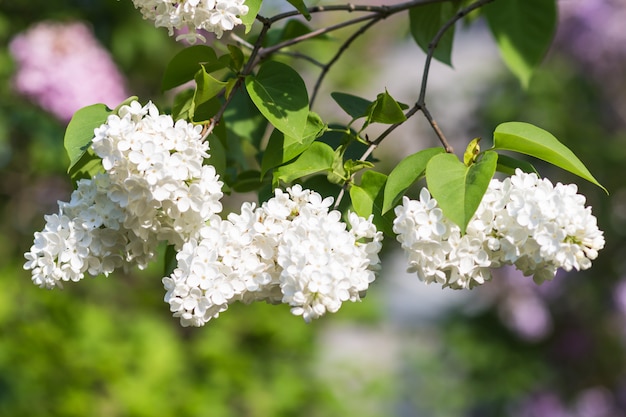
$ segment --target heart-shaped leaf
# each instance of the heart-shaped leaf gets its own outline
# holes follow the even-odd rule
[[[388,177],[384,192],[384,200],[382,209],[382,213],[386,213],[393,208],[408,188],[424,174],[427,165],[430,159],[436,155],[444,153],[444,149],[440,147],[435,148],[429,148],[408,156],[398,163],[398,164],[391,172]]]
[[[455,223],[461,228],[461,232],[465,233],[467,225],[476,211],[486,191],[496,169],[498,154],[492,151],[486,151],[478,161],[468,167],[459,160],[455,155],[447,153],[434,156],[430,160],[426,168],[426,177],[428,188],[433,196],[437,201],[445,216]]]

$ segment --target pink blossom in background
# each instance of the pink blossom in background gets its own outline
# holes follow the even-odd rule
[[[13,79],[15,90],[32,100],[64,122],[69,121],[76,110],[85,106],[97,103],[103,103],[110,107],[115,107],[129,96],[125,87],[125,81],[110,55],[96,39],[91,29],[85,24],[80,22],[64,23],[46,21],[36,24],[26,31],[13,38],[8,47],[16,63],[16,73]]]
[[[614,301],[617,308],[620,313],[626,317],[626,278],[622,278],[616,285],[614,289]]]
[[[512,415],[516,417],[624,417],[624,412],[611,392],[603,386],[595,386],[586,389],[581,392],[574,398],[567,402],[554,392],[548,391],[534,393],[522,401],[517,409],[513,410]]]
[[[517,417],[574,417],[568,411],[565,405],[557,395],[551,392],[540,392],[529,397],[522,403],[520,409],[513,414]]]
[[[626,0],[559,0],[559,10],[560,16],[555,45],[556,49],[566,51],[580,67],[582,71],[597,83],[598,87],[608,100],[611,111],[620,116],[621,120],[626,120],[626,102],[623,98],[626,90],[626,78],[623,74],[626,70],[626,31],[624,27],[626,20]]]
[[[616,69],[615,66],[622,67],[621,63],[626,57],[626,32],[623,25],[626,20],[626,3],[622,0],[559,0],[560,22],[556,40],[562,47],[566,48],[595,73],[601,76],[605,73]]]
[[[522,272],[510,266],[504,266],[501,268],[493,271],[494,278],[489,287],[485,287],[483,294],[487,303],[494,305],[501,323],[514,333],[520,338],[528,342],[538,342],[543,340],[551,334],[554,326],[552,314],[548,304],[562,292],[561,271],[552,281],[546,281],[540,285],[535,284],[531,278],[523,276]]]

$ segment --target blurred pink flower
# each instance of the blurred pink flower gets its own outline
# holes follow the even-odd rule
[[[111,56],[95,38],[91,29],[85,24],[80,22],[64,23],[46,21],[39,23],[12,39],[9,46],[10,51],[17,65],[17,70],[13,80],[15,89],[20,93],[32,100],[64,122],[69,121],[75,111],[90,104],[103,103],[111,107],[115,107],[129,96],[125,87],[125,80],[112,60]]]
[[[518,270],[510,266],[506,266],[493,271],[494,278],[489,286],[483,293],[489,303],[494,305],[499,318],[503,324],[520,338],[528,342],[538,342],[544,339],[552,333],[554,324],[549,305],[550,301],[557,296],[562,290],[561,286],[560,271],[552,281],[546,281],[540,285],[535,284],[533,280],[525,276]]]
[[[557,41],[583,62],[595,70],[606,71],[610,65],[614,65],[618,60],[622,60],[626,55],[626,32],[623,28],[623,23],[626,18],[626,6],[622,0],[561,0],[559,4],[560,12],[560,23],[557,35]]]
[[[622,278],[616,285],[614,289],[613,295],[615,304],[619,312],[626,318],[626,278]]]
[[[528,398],[514,414],[517,417],[573,417],[568,411],[565,405],[555,393],[549,392],[540,392]]]

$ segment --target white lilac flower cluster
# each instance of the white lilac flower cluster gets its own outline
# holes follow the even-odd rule
[[[197,237],[203,223],[214,214],[221,212],[222,184],[212,165],[204,165],[205,158],[209,158],[209,143],[202,140],[201,127],[182,120],[174,121],[170,115],[160,114],[152,102],[142,107],[136,100],[129,105],[123,107],[115,114],[108,117],[107,122],[95,130],[92,145],[93,152],[102,159],[102,164],[111,179],[111,186],[108,193],[109,198],[130,213],[123,226],[147,240],[167,241],[178,249],[191,237]]]
[[[482,201],[467,228],[466,234],[462,235],[459,227],[444,216],[442,211],[426,189],[422,189],[418,202],[404,197],[403,204],[395,208],[394,231],[408,256],[409,271],[416,272],[419,278],[428,283],[434,282],[454,288],[470,288],[491,278],[490,269],[506,265],[513,265],[527,276],[532,275],[537,283],[554,278],[557,268],[562,268],[566,271],[588,269],[604,245],[604,238],[589,207],[585,207],[585,196],[578,194],[576,185],[552,184],[549,180],[517,170],[515,175],[502,181],[496,179],[492,180]]]
[[[35,233],[34,243],[29,252],[25,254],[26,261],[24,268],[32,271],[32,280],[38,286],[47,288],[62,287],[64,281],[80,281],[87,271],[92,277],[101,274],[107,275],[122,266],[137,265],[144,268],[154,256],[156,248],[155,241],[143,239],[124,227],[124,223],[128,216],[127,212],[108,197],[107,193],[111,185],[110,178],[105,174],[100,174],[90,180],[80,180],[69,202],[59,202],[59,213],[45,216],[46,224],[43,230]]]
[[[199,40],[206,41],[203,35],[196,31],[201,30],[214,33],[220,39],[224,31],[230,31],[237,25],[242,23],[241,16],[248,14],[248,6],[244,5],[244,0],[184,0],[180,1],[162,0],[133,0],[135,8],[139,9],[145,19],[153,20],[156,27],[164,27],[168,29],[170,37],[174,34],[175,29],[180,33],[175,40],[184,40],[192,44]]]
[[[27,261],[23,268],[32,271],[33,282],[42,287],[51,288],[62,285],[62,281],[79,281],[86,272],[93,276],[109,273],[121,266],[137,266],[143,269],[155,255],[156,248],[160,241],[167,241],[179,248],[190,238],[197,238],[204,222],[221,210],[222,185],[212,166],[202,164],[208,156],[208,145],[200,136],[200,128],[183,121],[174,122],[170,115],[160,115],[156,107],[150,103],[143,107],[136,101],[120,108],[118,114],[108,116],[106,123],[95,129],[91,148],[101,159],[105,172],[79,182],[69,202],[59,202],[59,213],[47,216],[43,231],[35,233],[34,245],[25,255]]]
[[[177,254],[178,265],[171,275],[162,279],[167,292],[165,297],[175,317],[179,317],[182,326],[201,326],[227,309],[230,303],[237,301],[248,303],[255,301],[290,304],[293,315],[300,315],[308,322],[328,312],[336,312],[344,301],[359,301],[373,280],[379,264],[378,252],[381,248],[382,233],[377,231],[370,219],[362,219],[352,212],[349,216],[350,229],[341,221],[339,211],[328,211],[333,199],[322,199],[319,194],[296,185],[284,192],[277,189],[274,196],[259,207],[244,202],[240,214],[230,214],[225,221],[215,215],[202,230],[200,239],[190,239]]]
[[[62,22],[44,21],[36,24],[10,41],[9,50],[16,64],[16,72],[12,81],[17,92],[24,95],[61,120],[67,122],[77,110],[87,105],[98,102],[112,106],[122,101],[129,96],[124,86],[125,80],[110,55],[95,37],[91,28],[82,22]]]

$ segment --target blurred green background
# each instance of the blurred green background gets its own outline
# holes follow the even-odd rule
[[[0,283],[0,416],[365,416],[372,415],[423,416],[626,417],[626,157],[626,44],[608,29],[609,14],[564,12],[555,44],[527,92],[506,71],[496,71],[481,91],[479,104],[472,107],[468,135],[488,137],[498,123],[511,120],[527,120],[548,130],[574,150],[611,194],[557,170],[539,165],[540,172],[555,181],[576,182],[597,216],[608,243],[589,272],[558,275],[551,285],[534,288],[505,272],[467,299],[428,318],[401,320],[389,313],[396,300],[385,285],[392,272],[386,267],[362,304],[344,305],[339,313],[306,325],[285,306],[236,305],[201,329],[183,329],[169,314],[160,280],[162,264],[144,271],[100,277],[52,291],[36,288],[22,265],[34,232],[43,228],[43,214],[57,212],[57,199],[67,200],[71,191],[62,141],[65,125],[16,92],[11,81],[17,68],[7,48],[11,39],[37,21],[87,21],[127,78],[130,93],[167,108],[171,98],[160,94],[159,80],[169,59],[182,47],[142,18],[129,1],[49,1],[12,2],[0,0]],[[359,53],[378,54],[405,34],[397,28],[387,41],[374,34],[355,45]],[[330,82],[358,93],[350,74],[340,70]],[[613,15],[626,9],[617,2],[597,0],[595,10],[613,7]],[[359,69],[359,77],[375,76]]]

